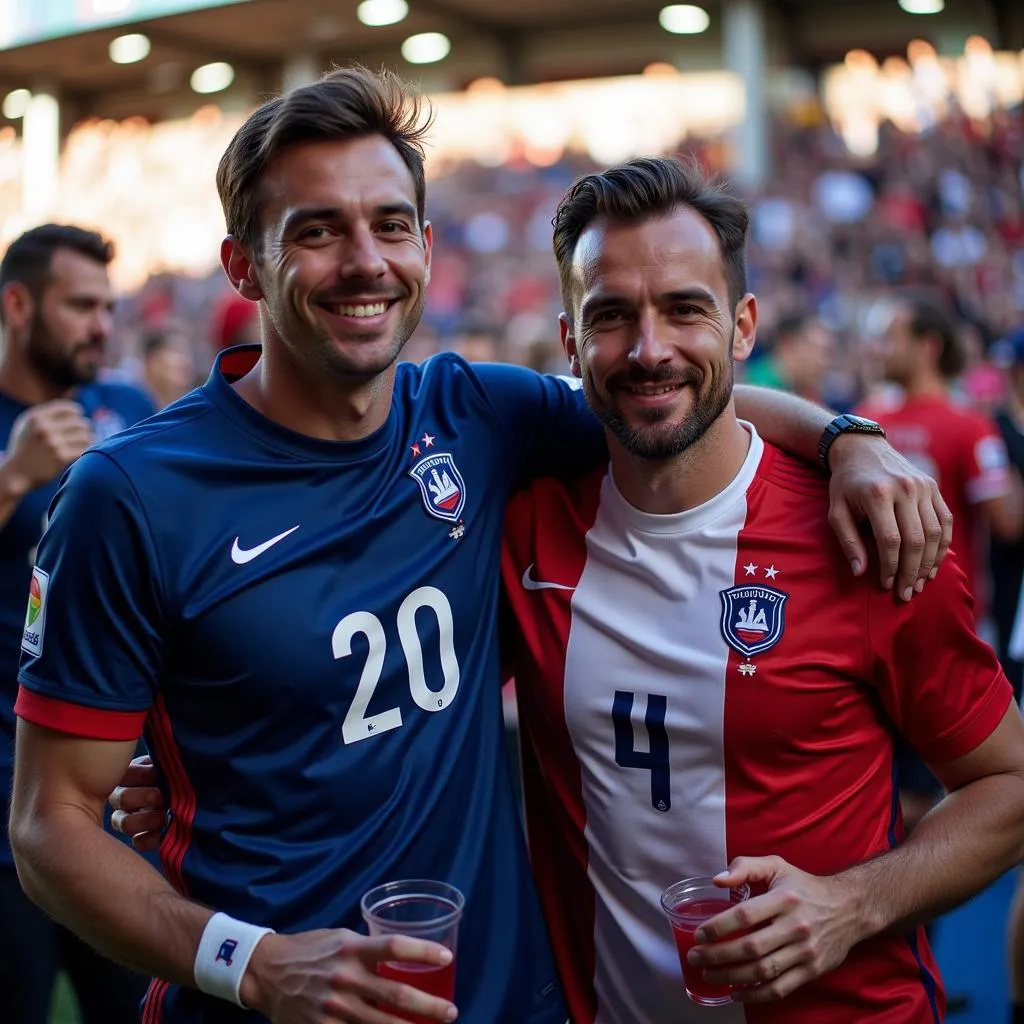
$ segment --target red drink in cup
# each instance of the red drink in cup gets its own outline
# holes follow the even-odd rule
[[[679,954],[685,988],[690,999],[699,1004],[710,1006],[723,1005],[733,1002],[731,986],[710,983],[704,979],[704,968],[688,965],[687,954],[696,943],[695,933],[704,922],[748,898],[750,889],[745,885],[731,889],[715,886],[712,877],[695,877],[682,880],[667,888],[661,898],[662,907],[670,921]],[[747,932],[739,931],[729,937],[729,941]]]
[[[438,943],[453,951],[452,963],[440,967],[421,963],[385,962],[378,965],[377,973],[381,976],[396,980],[434,996],[454,1002],[455,980],[455,958],[459,923],[464,905],[464,897],[457,888],[442,882],[416,879],[386,883],[367,892],[361,902],[362,913],[371,935],[400,934]],[[434,1024],[423,1017],[401,1013],[390,1007],[385,1007],[391,1015],[414,1024]]]
[[[388,962],[379,965],[377,971],[378,975],[401,982],[434,996],[454,1002],[455,976],[455,960],[448,965],[441,967],[433,967],[421,964]],[[417,1024],[436,1024],[435,1021],[415,1015],[407,1015],[389,1007],[386,1011],[400,1019]]]

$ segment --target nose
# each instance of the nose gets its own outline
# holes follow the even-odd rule
[[[636,335],[628,357],[631,364],[642,367],[645,371],[652,372],[661,364],[670,362],[672,357],[672,348],[663,334],[664,326],[660,318],[650,311],[644,311],[637,320]]]
[[[93,319],[92,332],[94,336],[104,342],[109,339],[113,332],[113,314],[111,310],[105,307],[97,307]]]
[[[348,239],[340,269],[341,275],[347,278],[378,278],[386,272],[386,263],[381,254],[376,239],[368,225],[360,225],[352,231]]]

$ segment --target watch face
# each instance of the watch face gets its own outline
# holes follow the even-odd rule
[[[872,420],[852,414],[847,414],[847,418],[852,424],[869,429],[879,429],[879,424]]]

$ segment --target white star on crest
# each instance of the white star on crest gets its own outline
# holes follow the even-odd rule
[[[765,569],[765,576],[770,579],[774,581],[779,571],[773,565]]]
[[[746,575],[750,576],[755,575],[758,568],[758,566],[751,562],[744,566],[745,572],[746,570]]]
[[[426,433],[422,439],[423,443],[426,448],[432,447],[435,441],[435,437]]]

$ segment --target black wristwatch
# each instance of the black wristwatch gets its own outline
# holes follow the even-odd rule
[[[826,472],[830,471],[828,456],[829,451],[836,438],[845,433],[858,433],[885,437],[885,431],[878,422],[850,414],[841,414],[833,419],[824,430],[819,441],[818,448],[819,459]]]

